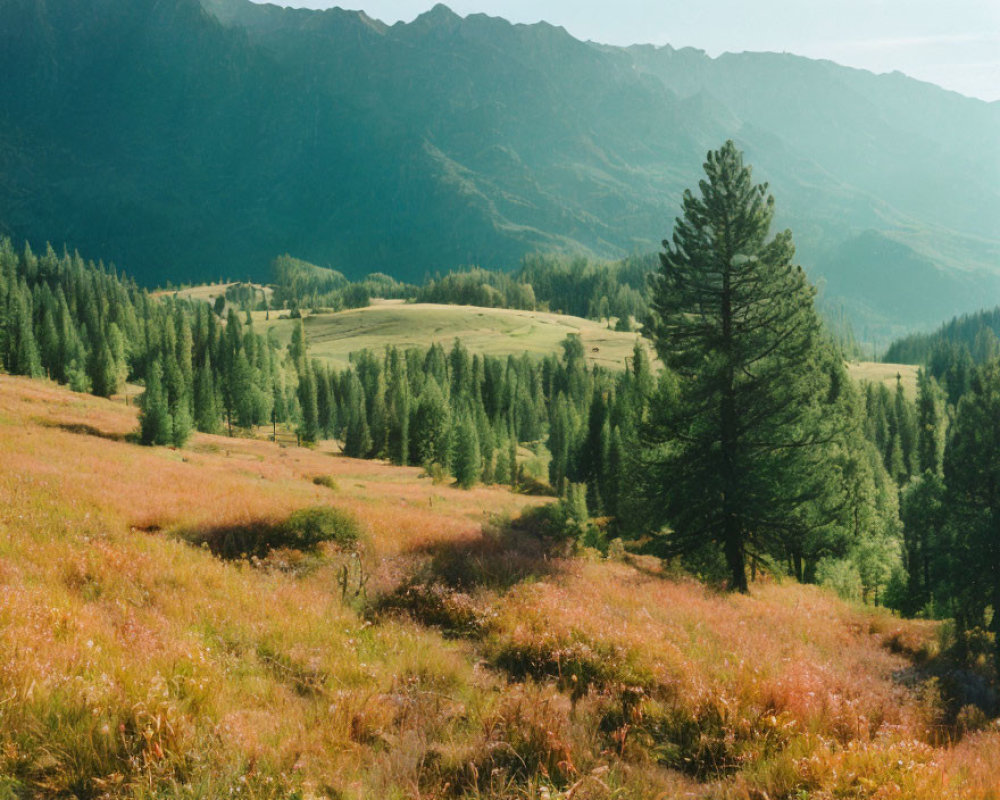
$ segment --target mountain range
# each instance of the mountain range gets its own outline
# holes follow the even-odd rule
[[[145,284],[266,276],[271,259],[284,252],[355,276],[380,270],[405,281],[468,264],[512,268],[527,252],[575,252],[604,259],[653,250],[669,235],[685,188],[696,186],[706,152],[731,137],[776,195],[779,225],[793,229],[803,265],[820,286],[824,302],[841,306],[863,338],[876,339],[1000,301],[1000,104],[974,100],[898,74],[880,75],[787,54],[741,53],[711,58],[698,49],[644,46],[622,48],[580,41],[550,24],[516,25],[483,14],[460,17],[441,4],[409,23],[386,25],[359,11],[293,9],[236,0],[0,0],[0,232],[36,243],[70,244],[89,257],[115,261]]]

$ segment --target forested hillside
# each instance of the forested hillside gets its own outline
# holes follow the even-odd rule
[[[231,0],[138,0],[124,9],[112,2],[9,0],[0,7],[0,129],[0,228],[20,240],[71,242],[87,255],[128,265],[141,284],[264,277],[272,258],[286,252],[354,278],[375,271],[409,283],[468,264],[513,270],[527,253],[570,253],[609,258],[656,251],[676,212],[673,199],[698,176],[694,166],[708,147],[734,137],[784,200],[777,224],[795,229],[800,259],[829,300],[842,302],[866,342],[935,317],[964,312],[997,288],[1000,203],[996,141],[1000,136],[998,108],[896,75],[879,76],[790,56],[743,54],[712,59],[691,49],[613,48],[576,41],[559,27],[515,25],[479,14],[462,19],[441,5],[409,24],[386,26],[359,12],[295,10]]]

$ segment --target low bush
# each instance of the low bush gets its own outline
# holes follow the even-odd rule
[[[336,492],[339,488],[339,485],[333,477],[329,475],[318,475],[312,478],[313,484],[327,488]]]
[[[252,521],[241,525],[229,525],[191,531],[182,531],[180,535],[191,543],[208,547],[216,556],[227,559],[247,557],[264,558],[274,550],[288,549],[306,552],[314,551],[322,543],[331,542],[343,548],[353,547],[362,537],[362,528],[354,516],[340,509],[326,506],[315,506],[296,511],[287,520],[277,523],[265,520]]]

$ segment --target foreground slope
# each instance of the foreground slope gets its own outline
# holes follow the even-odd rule
[[[609,562],[567,557],[520,526],[485,525],[483,512],[508,513],[529,501],[494,488],[463,492],[419,478],[419,472],[265,443],[199,435],[185,451],[140,448],[124,440],[135,423],[134,410],[42,383],[0,377],[0,797],[291,797],[493,797],[993,797],[1000,735],[982,732],[952,747],[934,745],[956,732],[939,726],[942,709],[911,659],[934,654],[933,627],[854,609],[811,587],[760,585],[750,597],[717,596],[688,579],[667,577],[654,561]],[[368,534],[365,544],[352,553],[329,547],[318,555],[277,552],[262,561],[223,561],[183,540],[195,533],[283,519],[298,507],[333,506],[355,514]],[[355,590],[358,561],[371,575],[363,593]]]

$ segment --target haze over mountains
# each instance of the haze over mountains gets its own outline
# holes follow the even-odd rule
[[[953,314],[1000,303],[1000,104],[970,99],[897,74],[881,76],[787,54],[729,54],[713,59],[694,49],[607,46],[581,42],[550,24],[515,25],[479,14],[462,19],[440,5],[408,24],[385,25],[359,12],[293,10],[236,0],[61,0],[1,0],[0,10],[0,231],[36,242],[68,243],[90,257],[116,261],[145,283],[265,276],[270,259],[284,252],[355,275],[381,270],[405,281],[466,264],[513,267],[526,251],[569,251],[607,257],[655,250],[670,232],[683,189],[696,184],[705,152],[732,137],[776,194],[780,225],[793,228],[801,261],[830,302],[843,304],[861,331],[932,325]]]

